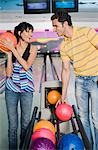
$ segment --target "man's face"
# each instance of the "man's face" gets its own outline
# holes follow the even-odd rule
[[[65,31],[64,24],[62,26],[62,23],[57,20],[59,19],[56,19],[52,20],[53,31],[57,33],[58,36],[63,36]]]

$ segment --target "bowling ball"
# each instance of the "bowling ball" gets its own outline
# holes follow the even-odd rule
[[[31,150],[56,150],[56,148],[55,144],[52,144],[54,143],[50,140],[46,138],[39,138],[37,139],[33,142],[32,143],[30,149]]]
[[[33,131],[35,131],[41,128],[45,128],[51,130],[51,133],[52,131],[54,135],[55,133],[55,128],[53,124],[49,121],[42,119],[44,120],[41,120],[34,125]]]
[[[53,142],[55,145],[56,139],[56,138],[54,134],[53,135],[53,131],[52,133],[51,130],[45,128],[41,128],[37,130],[32,134],[32,141],[34,141],[39,138],[47,138]]]
[[[75,134],[70,133],[65,135],[61,138],[61,139],[58,146],[58,150],[84,150],[84,146],[83,141],[79,138],[81,137],[79,137]]]
[[[71,119],[73,113],[73,109],[72,109],[71,105],[70,105],[66,103],[62,103],[64,104],[59,104],[56,109],[55,112],[56,115],[59,120],[63,121],[67,121]]]
[[[14,46],[18,45],[17,44],[17,40],[14,34],[10,32],[5,32],[1,34],[0,35],[0,40],[6,39],[5,40],[13,42]],[[2,44],[0,42],[0,50],[3,51],[1,50],[8,51],[10,50]]]
[[[53,90],[49,92],[47,96],[47,99],[50,104],[54,104],[61,98],[61,94],[56,90]]]

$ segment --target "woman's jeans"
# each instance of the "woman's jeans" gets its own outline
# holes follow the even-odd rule
[[[75,85],[75,91],[77,103],[78,105],[80,118],[82,122],[87,135],[90,142],[92,145],[92,134],[90,124],[90,115],[88,114],[91,114],[93,124],[95,131],[95,136],[96,150],[98,150],[98,76],[93,77],[91,76],[83,76],[85,77],[80,76],[76,76]],[[91,105],[91,109],[90,107]]]
[[[7,110],[8,118],[8,124],[9,122],[8,129],[9,145],[9,149],[12,150],[17,150],[17,137],[18,121],[18,103],[20,100],[21,116],[21,122],[20,120],[21,125],[20,142],[22,145],[23,141],[26,131],[27,127],[30,121],[31,114],[32,104],[33,97],[33,93],[30,92],[16,93],[7,89],[5,89],[5,97]]]

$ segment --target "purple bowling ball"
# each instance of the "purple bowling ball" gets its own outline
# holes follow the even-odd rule
[[[56,146],[54,145],[52,141],[46,138],[40,138],[36,139],[34,142],[33,140],[30,148],[30,150],[56,150]]]

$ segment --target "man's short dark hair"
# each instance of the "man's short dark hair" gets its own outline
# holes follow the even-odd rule
[[[62,24],[66,21],[67,21],[69,26],[72,26],[71,16],[67,13],[69,12],[63,11],[59,12],[55,12],[55,13],[56,14],[52,15],[51,20],[58,19],[58,21],[62,23]]]

